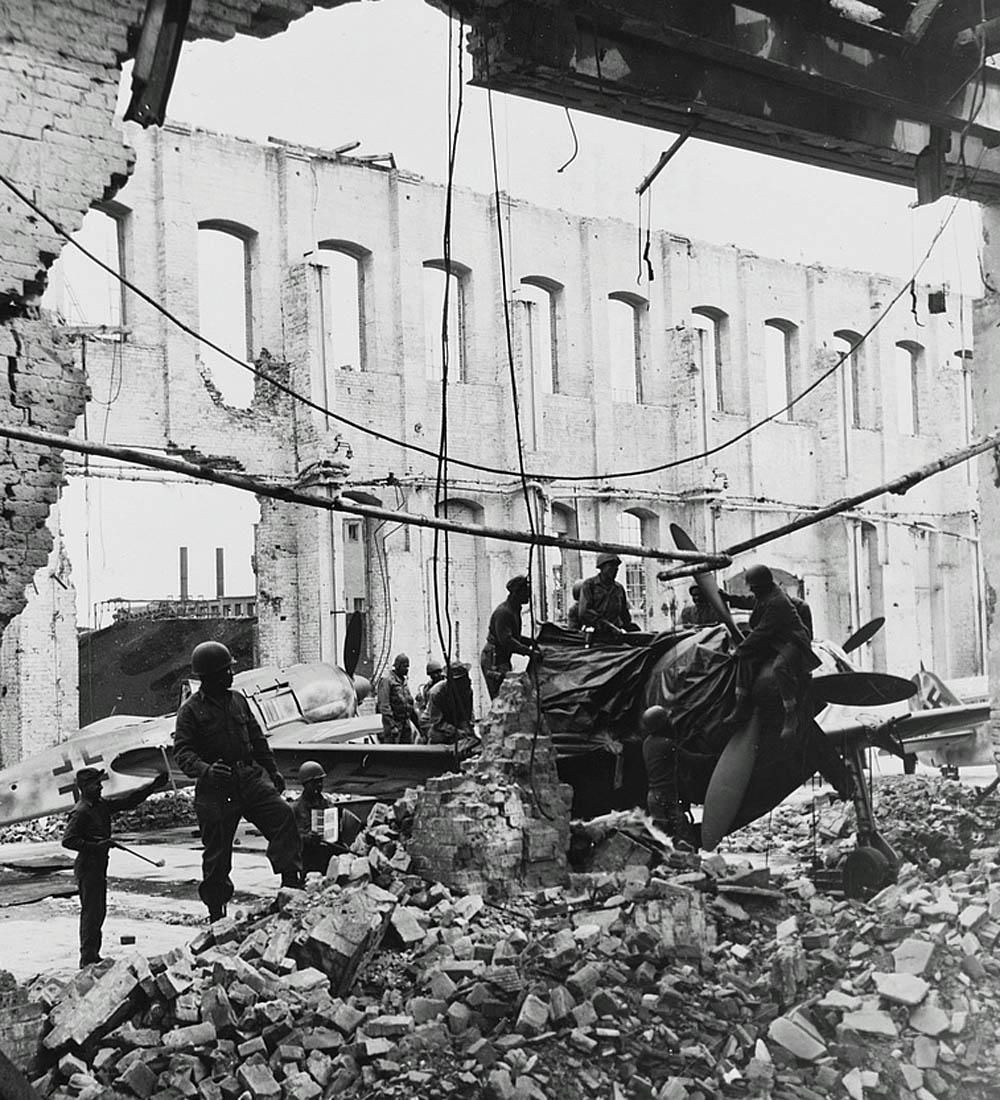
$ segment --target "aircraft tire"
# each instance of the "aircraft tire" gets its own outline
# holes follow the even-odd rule
[[[890,862],[882,852],[872,847],[859,847],[847,855],[842,867],[842,884],[845,897],[852,899],[865,900],[871,897],[893,881],[894,876]]]

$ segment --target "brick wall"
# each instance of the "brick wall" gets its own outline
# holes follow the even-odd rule
[[[134,157],[113,119],[123,60],[129,56],[130,36],[141,24],[145,0],[0,0],[0,24],[5,29],[0,44],[0,173],[68,233],[77,231],[92,204],[112,198],[131,173]],[[0,402],[0,421],[69,432],[83,409],[87,394],[85,379],[47,321],[38,319],[35,309],[49,267],[64,245],[63,236],[0,182],[0,353],[4,358],[8,401]],[[4,492],[0,528],[0,631],[21,611],[37,571],[46,569],[52,539],[44,524],[62,477],[61,459],[38,448],[5,444],[0,455],[0,483]],[[225,39],[242,32],[266,38],[316,7],[333,8],[345,0],[276,0],[206,0],[195,4],[186,37]],[[8,664],[2,670],[9,693],[0,705],[4,725],[3,752],[34,744],[39,735],[51,742],[77,725],[38,727],[42,714],[55,721],[50,705],[40,702],[33,716],[35,690],[22,683],[12,690]],[[27,623],[21,633],[32,640],[7,643],[4,653],[15,663],[46,648]],[[60,644],[52,637],[47,656],[50,671],[58,662]],[[52,679],[37,689],[52,696]],[[75,683],[63,682],[67,691],[75,693]]]

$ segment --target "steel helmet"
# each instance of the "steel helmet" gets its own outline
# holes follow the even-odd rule
[[[197,645],[192,652],[191,665],[193,675],[202,678],[221,672],[229,668],[235,663],[228,647],[218,641],[205,641]]]
[[[299,781],[304,784],[310,780],[321,778],[325,778],[326,772],[321,764],[313,760],[309,760],[302,763],[299,769],[298,774]]]
[[[432,657],[426,661],[426,671],[427,675],[431,675],[435,673],[444,673],[445,669],[444,663],[440,658]]]

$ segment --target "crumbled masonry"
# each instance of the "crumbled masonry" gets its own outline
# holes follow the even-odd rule
[[[846,1096],[871,1100],[984,1100],[995,1095],[1000,1066],[1000,964],[992,957],[1000,932],[1000,869],[995,799],[982,804],[979,829],[969,829],[958,785],[910,778],[912,810],[965,853],[965,866],[942,873],[933,863],[904,865],[899,882],[866,904],[823,896],[800,873],[784,877],[717,855],[703,859],[650,848],[638,831],[612,833],[606,843],[627,854],[616,870],[569,874],[565,885],[516,894],[500,905],[415,875],[401,828],[410,806],[378,807],[350,854],[333,862],[327,878],[204,929],[189,946],[152,959],[125,957],[90,968],[65,984],[40,979],[29,991],[41,1040],[34,1085],[53,1100],[139,1097],[143,1100],[362,1097],[578,1100],[582,1096],[676,1100],[742,1097],[799,1100]]]

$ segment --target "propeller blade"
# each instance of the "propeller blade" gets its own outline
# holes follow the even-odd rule
[[[695,575],[694,579],[706,600],[737,642],[742,641],[743,636],[738,629],[728,607],[722,597],[713,573],[703,573]],[[675,546],[680,550],[695,551],[699,549],[683,528],[671,522],[670,529]]]
[[[706,851],[713,851],[728,831],[740,808],[748,787],[756,759],[761,727],[760,712],[755,709],[748,724],[733,734],[723,750],[713,770],[705,796],[701,827],[701,846]]]
[[[887,674],[870,672],[853,672],[813,676],[812,683],[815,694],[826,703],[854,706],[878,706],[905,700],[917,693],[917,686],[913,681]]]
[[[844,653],[850,653],[870,640],[884,625],[885,621],[884,617],[876,617],[861,627],[848,638],[841,647]]]
[[[343,667],[348,676],[353,678],[360,656],[363,637],[363,617],[361,612],[355,611],[347,619],[343,652]]]

